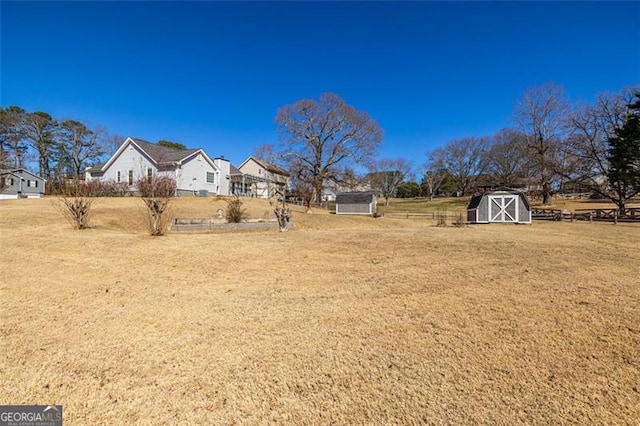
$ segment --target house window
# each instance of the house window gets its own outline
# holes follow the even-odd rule
[[[133,185],[133,170],[129,170],[128,173],[128,185]]]
[[[152,168],[147,168],[147,178],[152,178],[153,174],[153,172]]]
[[[117,173],[117,180],[116,178],[117,183],[121,183],[122,179],[121,178],[121,171],[118,170]]]
[[[207,172],[206,175],[206,182],[209,183],[214,184],[215,182],[215,174],[211,172]]]

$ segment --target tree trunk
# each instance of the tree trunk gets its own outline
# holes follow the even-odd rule
[[[550,202],[551,194],[550,184],[548,182],[544,182],[542,186],[542,195],[543,199],[542,202],[544,206]]]

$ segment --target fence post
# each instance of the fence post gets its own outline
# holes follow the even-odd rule
[[[614,224],[615,226],[618,222],[618,213],[617,209],[614,213]]]

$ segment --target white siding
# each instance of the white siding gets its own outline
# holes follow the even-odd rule
[[[185,191],[195,191],[206,190],[210,193],[219,194],[220,173],[199,153],[183,164],[181,168],[178,172],[178,189]],[[214,173],[214,183],[207,183],[207,172]]]
[[[145,154],[132,144],[129,144],[110,165],[101,178],[102,181],[117,181],[117,172],[121,171],[121,182],[127,183],[128,177],[128,171],[133,169],[133,179],[134,183],[142,177],[146,176],[147,168],[152,168],[155,174],[157,171],[156,167],[153,165]]]
[[[220,175],[219,190],[218,195],[222,195],[226,196],[230,195],[230,163],[227,159],[218,158],[213,161],[220,171]]]

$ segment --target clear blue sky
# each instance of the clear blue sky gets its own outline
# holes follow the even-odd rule
[[[30,111],[43,110],[58,118],[75,118],[92,125],[105,125],[110,133],[150,140],[169,139],[205,149],[211,157],[224,155],[237,165],[260,144],[278,142],[273,120],[278,107],[305,98],[317,98],[321,92],[334,92],[356,108],[367,111],[386,130],[380,157],[402,156],[422,164],[427,151],[454,138],[489,134],[509,125],[512,108],[525,89],[550,81],[564,86],[571,100],[590,100],[600,91],[617,91],[640,80],[640,2],[326,2],[322,3],[274,2],[1,2],[1,106],[18,105]]]

